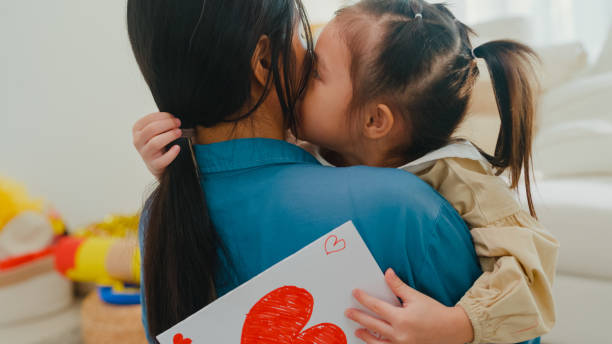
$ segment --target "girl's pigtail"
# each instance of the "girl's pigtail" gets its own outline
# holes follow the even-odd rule
[[[505,40],[499,40],[486,43],[474,49],[474,56],[485,60],[490,73],[499,113],[501,120],[501,125],[494,156],[485,155],[497,170],[498,175],[509,168],[511,188],[517,189],[523,171],[527,199],[530,212],[536,218],[536,214],[531,194],[531,161],[534,119],[536,108],[536,81],[532,62],[538,58],[535,52],[527,46],[516,42]]]

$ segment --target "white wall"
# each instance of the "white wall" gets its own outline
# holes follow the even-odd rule
[[[349,0],[302,0],[305,7],[308,12],[309,20],[314,24],[323,23],[327,22],[332,18],[334,13],[342,4],[347,2]]]
[[[66,0],[20,0],[0,2],[0,174],[26,182],[32,194],[49,199],[64,215],[72,226],[77,226],[99,219],[109,212],[133,212],[141,206],[144,187],[152,181],[131,144],[131,125],[139,117],[156,109],[131,54],[125,28],[125,0],[88,1]]]

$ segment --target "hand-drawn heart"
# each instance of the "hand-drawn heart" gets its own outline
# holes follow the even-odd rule
[[[346,248],[346,243],[344,239],[339,240],[337,236],[335,235],[330,235],[325,241],[325,251],[327,255],[341,251]]]
[[[318,324],[300,332],[308,322],[312,314],[314,303],[313,297],[307,290],[293,286],[286,286],[274,290],[263,297],[253,306],[247,315],[242,329],[241,344],[347,344],[347,339],[343,331],[336,325],[329,323]]]
[[[191,344],[192,342],[192,340],[188,338],[184,338],[182,334],[181,333],[177,333],[173,338],[173,344]]]

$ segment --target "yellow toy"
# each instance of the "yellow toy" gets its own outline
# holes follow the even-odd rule
[[[7,223],[22,212],[27,211],[42,212],[42,201],[31,199],[28,194],[24,186],[14,181],[0,177],[0,232],[4,228]]]
[[[0,177],[0,264],[9,259],[13,261],[23,256],[30,255],[46,249],[52,244],[55,237],[65,232],[65,226],[58,213],[44,205],[41,200],[31,198],[23,185],[9,179]]]
[[[111,216],[103,222],[77,231],[75,235],[63,238],[58,242],[55,250],[57,270],[72,280],[82,282],[90,282],[105,286],[111,286],[116,290],[122,290],[124,283],[138,284],[140,280],[140,255],[136,235],[138,220],[138,216]]]

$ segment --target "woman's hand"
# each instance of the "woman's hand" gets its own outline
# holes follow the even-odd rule
[[[157,112],[148,115],[138,120],[133,127],[133,143],[135,147],[151,173],[158,179],[159,179],[165,169],[177,156],[180,151],[180,147],[176,144],[166,151],[165,147],[173,141],[181,137],[180,120],[168,113]]]
[[[402,300],[402,306],[398,307],[373,297],[360,290],[356,290],[352,293],[359,303],[379,317],[377,318],[357,309],[348,309],[345,313],[347,317],[363,326],[363,328],[356,331],[356,336],[369,344],[391,343],[404,344],[438,344],[445,343],[454,344],[467,343],[473,341],[473,330],[468,316],[459,306],[451,307],[444,306],[437,301],[413,289],[401,281],[390,268],[384,275],[387,283],[396,296]],[[381,336],[377,337],[371,333],[376,333]]]

